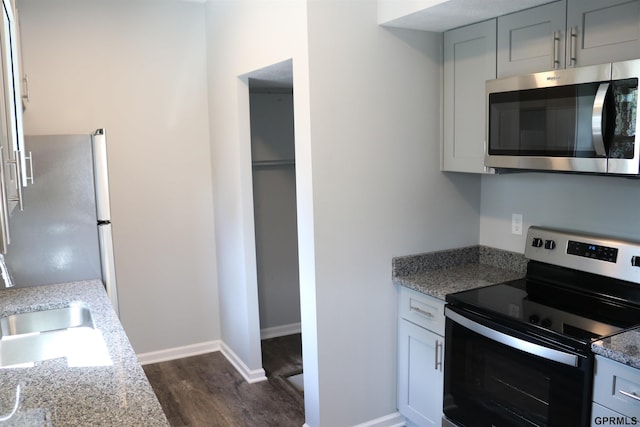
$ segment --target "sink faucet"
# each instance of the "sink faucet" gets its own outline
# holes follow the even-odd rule
[[[5,262],[4,256],[0,253],[0,275],[4,284],[5,288],[9,288],[14,286],[14,284]]]

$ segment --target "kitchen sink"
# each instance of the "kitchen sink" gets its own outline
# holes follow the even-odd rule
[[[111,361],[101,332],[95,328],[89,307],[81,303],[73,303],[66,307],[29,312],[7,316],[0,319],[0,368],[29,365],[30,367],[35,362],[65,357],[69,366],[99,366],[110,365]]]
[[[54,331],[80,327],[94,327],[90,309],[82,303],[72,303],[67,307],[55,309],[50,309],[18,314],[7,316],[0,319],[0,338],[33,333]]]

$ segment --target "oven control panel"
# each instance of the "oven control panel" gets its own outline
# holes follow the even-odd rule
[[[569,240],[567,247],[567,253],[573,255],[585,257],[613,263],[617,262],[618,249],[616,248],[598,245],[595,244]]]
[[[619,238],[610,237],[566,230],[562,230],[531,226],[528,231],[525,252],[525,257],[532,260],[574,269],[633,282],[640,284],[640,241],[635,241]]]

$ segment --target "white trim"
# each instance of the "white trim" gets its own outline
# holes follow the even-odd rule
[[[138,361],[142,365],[167,361],[203,354],[213,352],[220,351],[221,340],[214,340],[216,341],[211,341],[194,344],[146,353],[137,354]]]
[[[249,383],[253,383],[263,381],[267,379],[264,369],[250,370],[246,365],[225,343],[220,340],[206,342],[152,352],[137,354],[138,361],[142,365],[163,362],[202,354],[220,351],[225,357],[243,377]]]
[[[227,359],[244,378],[248,383],[253,383],[267,380],[266,374],[263,368],[259,368],[261,369],[250,370],[242,360],[222,341],[220,344],[220,350]]]
[[[301,323],[301,322],[284,325],[261,329],[261,340],[267,339],[299,333],[301,333]]]
[[[391,414],[359,424],[353,427],[402,427],[406,426],[405,418],[398,412],[396,412]]]

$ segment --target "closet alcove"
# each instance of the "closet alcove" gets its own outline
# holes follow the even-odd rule
[[[298,388],[302,389],[302,369],[301,352],[296,349],[300,339],[300,293],[298,263],[294,127],[293,104],[293,92],[291,87],[266,87],[250,80],[249,89],[250,105],[252,170],[256,254],[261,339],[265,340],[282,337],[282,348],[291,348],[290,336],[296,343],[293,354],[284,356],[291,359],[290,366],[291,381]]]

